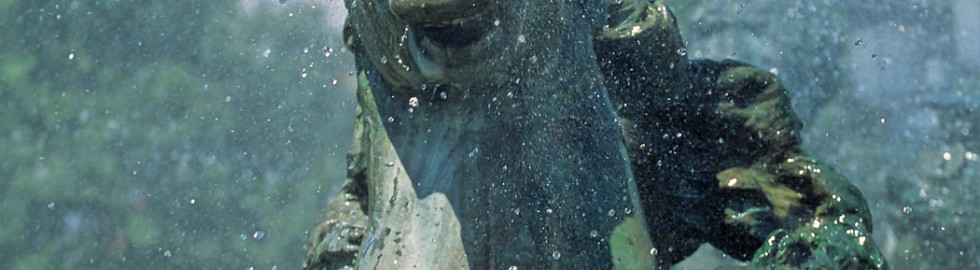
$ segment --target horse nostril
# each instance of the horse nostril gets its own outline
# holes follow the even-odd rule
[[[400,19],[412,25],[431,26],[441,26],[453,23],[461,19],[478,15],[488,10],[492,1],[488,0],[389,0],[389,5],[392,13]]]
[[[464,22],[451,24],[443,26],[431,27],[412,27],[418,37],[426,38],[438,46],[446,48],[457,48],[464,47],[477,42],[487,34],[493,26],[483,18],[473,18]]]

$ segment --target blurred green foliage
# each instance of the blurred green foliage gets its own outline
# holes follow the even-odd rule
[[[247,269],[298,268],[305,253],[306,230],[312,226],[343,173],[343,160],[349,140],[353,106],[352,89],[347,73],[353,69],[335,29],[328,29],[325,18],[344,16],[329,3],[295,1],[281,7],[277,1],[234,0],[155,2],[117,0],[105,1],[0,1],[0,173],[0,269],[134,269],[149,266],[160,269],[207,268]]]

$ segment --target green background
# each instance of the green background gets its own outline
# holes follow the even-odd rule
[[[0,212],[0,269],[249,269],[297,269],[305,254],[306,232],[313,227],[342,173],[353,114],[350,55],[345,54],[339,31],[345,13],[340,2],[299,2],[281,6],[275,1],[2,1],[0,7],[2,41],[0,48]]]

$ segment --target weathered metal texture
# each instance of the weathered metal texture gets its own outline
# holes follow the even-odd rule
[[[465,13],[449,28],[432,28],[430,21],[412,25],[393,16],[386,1],[349,0],[350,15],[346,35],[359,63],[358,114],[348,176],[342,191],[311,238],[306,269],[358,268],[489,269],[503,268],[532,269],[648,269],[666,266],[687,256],[702,243],[711,243],[736,258],[751,260],[747,267],[798,267],[885,268],[884,263],[870,239],[870,216],[861,194],[836,173],[808,158],[799,148],[799,121],[792,111],[785,91],[772,74],[736,62],[688,61],[672,15],[664,5],[642,1],[604,1],[597,8],[578,2],[499,1],[482,12]],[[445,34],[464,29],[478,29],[478,38],[447,41]]]
[[[421,257],[406,256],[408,250],[431,252],[431,247],[393,235],[399,233],[417,235],[451,254],[466,253],[461,263],[452,267],[533,269],[613,268],[615,264],[609,242],[614,230],[623,220],[633,220],[619,231],[632,241],[616,248],[624,250],[649,249],[649,237],[643,229],[638,200],[616,118],[610,105],[592,49],[587,43],[597,26],[584,17],[578,4],[533,2],[494,4],[496,30],[487,34],[493,53],[482,55],[446,48],[444,53],[455,58],[446,60],[419,50],[409,43],[418,41],[412,32],[424,31],[391,18],[385,2],[350,1],[349,35],[363,76],[359,90],[361,113],[375,113],[365,109],[377,105],[377,115],[358,120],[381,119],[377,125],[357,124],[373,132],[386,133],[390,142],[370,140],[370,144],[390,144],[392,152],[378,153],[352,150],[356,166],[388,166],[377,171],[394,170],[400,167],[391,157],[399,157],[405,174],[383,175],[350,175],[351,183],[366,182],[366,203],[370,221],[360,242],[362,252],[353,266],[360,268],[412,266],[420,263],[423,269],[435,266]],[[417,212],[425,220],[434,212],[447,218],[443,225],[458,224],[458,230],[435,229],[413,221]],[[425,213],[426,205],[437,205],[436,209]],[[386,159],[375,163],[364,163],[366,159]],[[398,258],[398,266],[383,258]],[[553,44],[578,44],[559,48]]]
[[[460,225],[449,202],[444,194],[435,194],[423,198],[419,198],[402,162],[388,137],[374,102],[373,95],[362,71],[359,77],[358,109],[355,121],[355,137],[348,157],[349,171],[340,196],[334,201],[325,214],[329,219],[322,221],[317,233],[327,233],[311,237],[310,250],[304,269],[338,269],[358,265],[363,268],[402,269],[411,268],[438,269],[468,269],[467,260],[460,237]]]
[[[689,62],[672,14],[660,3],[652,3],[645,14],[623,13],[628,20],[604,31],[595,45],[612,102],[622,123],[624,136],[646,215],[646,219],[660,260],[667,263],[676,262],[686,257],[703,243],[710,243],[736,258],[751,261],[747,267],[820,267],[870,269],[887,267],[869,236],[871,231],[870,213],[860,192],[838,174],[808,157],[800,148],[799,131],[802,125],[793,111],[786,91],[773,74],[738,62],[701,60]],[[790,235],[811,235],[811,238],[786,237]],[[827,264],[827,257],[837,261]],[[793,244],[800,250],[789,250]]]

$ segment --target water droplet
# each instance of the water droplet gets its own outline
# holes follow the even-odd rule
[[[301,71],[301,75],[300,73],[301,78],[307,78],[308,74],[307,70],[304,67]]]
[[[73,60],[75,56],[74,53],[69,53],[68,58],[69,60]]]
[[[258,240],[262,240],[264,237],[264,232],[260,231],[255,231],[252,236],[253,239]]]
[[[499,19],[495,19],[493,23],[494,26],[499,26],[500,22],[500,20]]]
[[[552,214],[553,212],[553,210],[549,208],[544,211],[548,214]]]
[[[390,123],[392,123],[396,120],[391,116],[390,115],[387,119],[387,121]]]
[[[677,49],[677,54],[681,56],[685,56],[687,55],[687,51],[686,47],[682,47]]]
[[[979,156],[975,153],[970,151],[967,151],[964,155],[965,159],[972,161],[977,161]]]
[[[607,214],[610,218],[611,217],[615,216],[616,212],[615,210],[611,209],[610,209]]]
[[[416,97],[410,97],[409,102],[408,100],[409,110],[410,114],[412,112],[418,107],[419,103],[418,98]]]
[[[516,266],[511,266],[507,269],[510,270],[518,270],[518,267]]]
[[[591,231],[590,232],[590,236],[594,238],[598,236],[598,232],[597,230],[593,230]]]
[[[166,257],[171,257],[172,255],[172,254],[170,250],[166,250],[163,255]]]
[[[524,43],[526,42],[526,38],[525,35],[522,34],[517,36],[517,41],[520,43]]]
[[[53,210],[55,206],[55,203],[54,202],[50,202],[47,206],[49,209]]]
[[[910,215],[910,214],[912,210],[913,209],[909,206],[907,205],[902,208],[902,212],[906,215]]]
[[[552,254],[552,258],[555,260],[559,260],[561,256],[561,253],[558,251],[554,251]]]
[[[440,92],[439,91],[439,96],[442,100],[446,100],[448,98],[448,94],[444,91]]]
[[[386,56],[382,56],[380,60],[381,64],[387,64],[388,62],[388,58]]]

